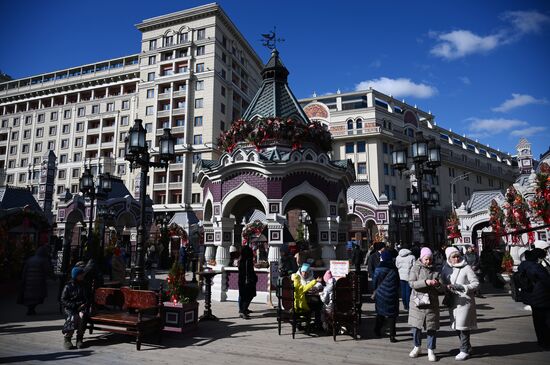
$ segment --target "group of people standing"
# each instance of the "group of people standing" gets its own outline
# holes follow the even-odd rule
[[[440,325],[440,308],[439,297],[444,295],[446,299],[444,304],[448,307],[452,330],[456,331],[460,341],[459,350],[456,360],[466,360],[471,354],[470,331],[477,328],[475,296],[479,281],[474,271],[456,247],[446,247],[445,252],[445,262],[441,265],[434,265],[434,254],[430,248],[426,247],[421,248],[418,259],[408,247],[402,247],[398,253],[382,244],[374,248],[375,252],[368,258],[373,269],[372,278],[376,315],[374,333],[380,337],[382,328],[387,321],[391,343],[396,341],[396,319],[399,314],[399,296],[402,298],[404,309],[408,311],[408,323],[412,329],[414,347],[409,354],[413,359],[421,355],[423,330],[426,330],[428,361],[437,361],[435,352],[437,335]]]

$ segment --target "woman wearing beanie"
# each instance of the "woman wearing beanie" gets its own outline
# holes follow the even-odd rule
[[[479,285],[478,279],[472,268],[465,261],[456,247],[451,247],[446,248],[445,253],[447,260],[447,265],[443,266],[441,277],[442,282],[450,293],[449,313],[452,329],[456,330],[460,341],[460,353],[454,358],[457,360],[466,360],[470,355],[471,350],[470,339],[470,331],[477,328],[476,308],[475,299],[475,292]]]
[[[434,351],[436,347],[436,332],[439,328],[439,304],[438,295],[445,290],[439,281],[439,273],[432,267],[432,251],[427,247],[421,248],[420,258],[416,261],[411,270],[409,277],[409,284],[412,289],[408,321],[408,323],[412,328],[414,347],[409,356],[416,359],[421,353],[421,348],[422,328],[425,327],[427,333],[428,349],[428,361],[437,361]]]
[[[381,330],[387,317],[389,326],[390,342],[398,342],[395,338],[396,330],[396,319],[399,313],[399,274],[393,260],[393,255],[389,250],[385,250],[380,254],[381,261],[374,271],[373,282],[373,287],[375,291],[375,309],[377,314],[374,331],[377,336],[381,336]]]

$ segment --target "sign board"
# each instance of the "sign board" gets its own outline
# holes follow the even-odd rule
[[[349,273],[350,265],[349,261],[347,260],[330,260],[330,270],[334,278],[344,277]]]

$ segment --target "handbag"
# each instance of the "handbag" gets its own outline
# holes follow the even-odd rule
[[[430,301],[429,294],[427,293],[423,293],[415,292],[413,296],[413,301],[417,307],[417,308],[422,309],[424,309],[430,306],[431,302]]]
[[[444,297],[442,301],[442,305],[446,307],[452,307],[454,303],[454,296],[455,294],[453,292],[447,291],[444,296]],[[452,284],[456,284],[457,278],[458,280],[458,275],[459,275],[462,268],[459,268],[459,270],[455,279],[455,282]]]

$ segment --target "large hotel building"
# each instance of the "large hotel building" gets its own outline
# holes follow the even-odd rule
[[[216,140],[220,133],[243,114],[260,85],[261,59],[218,4],[210,4],[145,20],[135,26],[142,34],[140,53],[0,83],[0,168],[4,170],[5,184],[31,187],[36,195],[40,161],[50,149],[58,157],[53,206],[55,215],[58,198],[66,189],[76,194],[84,163],[90,162],[97,174],[97,166],[121,178],[132,193],[136,190],[136,172],[130,172],[128,164],[124,159],[124,139],[135,118],[143,119],[152,153],[157,150],[158,139],[165,128],[171,128],[176,140],[176,160],[166,169],[153,169],[149,176],[148,191],[155,211],[194,211],[198,218],[202,217],[202,192],[193,179],[195,164],[199,159],[216,159],[220,154],[216,147]],[[399,142],[410,143],[416,131],[420,130],[438,141],[442,147],[442,163],[438,176],[430,177],[428,184],[440,191],[441,205],[433,210],[434,222],[442,227],[441,221],[450,208],[451,196],[456,203],[465,202],[474,190],[501,190],[514,181],[516,170],[509,155],[436,125],[434,116],[375,90],[308,98],[300,101],[310,119],[320,120],[330,128],[334,138],[333,158],[338,159],[352,159],[355,164],[357,179],[368,183],[377,199],[384,195],[395,206],[407,206],[410,192],[408,179],[391,168],[391,152]],[[467,172],[471,173],[462,181],[452,184],[453,179]],[[432,232],[438,241],[443,232]]]

